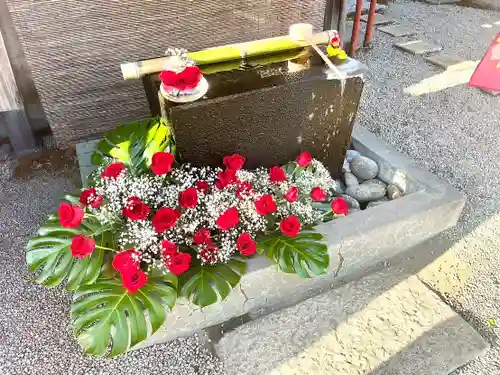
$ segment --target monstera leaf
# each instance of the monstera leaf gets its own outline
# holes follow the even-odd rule
[[[74,300],[71,306],[71,316],[73,320],[73,331],[79,343],[87,354],[102,356],[106,354],[113,356],[125,353],[128,349],[139,343],[158,330],[165,322],[167,313],[166,306],[172,309],[175,303],[177,295],[176,289],[177,283],[176,277],[172,275],[150,276],[147,283],[131,295],[123,286],[121,280],[114,278],[100,278],[93,284],[80,287],[74,294]]]
[[[35,281],[48,287],[54,287],[61,284],[67,279],[66,289],[75,290],[79,285],[93,283],[99,276],[104,260],[105,250],[95,248],[91,256],[81,259],[73,258],[70,249],[72,237],[81,234],[93,237],[97,244],[102,246],[109,245],[111,236],[109,227],[100,225],[96,218],[85,218],[80,226],[76,228],[67,228],[60,226],[58,215],[51,215],[44,226],[28,241],[26,259],[30,272],[36,274]],[[79,199],[73,196],[65,196],[66,200],[74,204]]]
[[[280,270],[286,273],[295,273],[302,278],[309,278],[315,275],[321,275],[325,273],[329,264],[329,256],[327,246],[321,242],[324,237],[310,228],[303,231],[296,236],[292,237],[283,236],[278,234],[260,238],[258,241],[258,248],[260,252],[264,252],[271,261],[275,262]]]
[[[205,265],[200,265],[193,267],[181,277],[182,288],[181,295],[187,298],[197,305],[203,307],[210,305],[226,298],[234,287],[238,284],[242,276],[246,270],[246,263],[236,259],[232,259],[226,263],[219,263],[213,266]]]
[[[106,162],[106,158],[113,158],[125,163],[134,174],[147,168],[151,163],[151,159],[154,153],[162,151],[167,151],[175,154],[175,146],[173,137],[168,124],[162,119],[158,117],[150,119],[143,120],[121,125],[108,133],[105,136],[98,144],[97,149],[93,154],[91,160],[94,165],[100,165]]]

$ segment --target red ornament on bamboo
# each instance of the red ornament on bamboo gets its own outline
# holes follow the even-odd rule
[[[164,85],[174,88],[180,91],[190,90],[195,88],[201,80],[202,76],[199,67],[195,66],[187,67],[182,71],[178,72],[167,70],[163,71],[159,76],[160,79]]]

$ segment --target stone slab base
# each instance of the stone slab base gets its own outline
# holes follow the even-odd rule
[[[253,258],[248,263],[248,271],[237,288],[233,290],[225,301],[200,309],[184,300],[179,300],[164,326],[147,341],[141,347],[163,342],[245,315],[255,318],[276,310],[288,307],[322,292],[341,285],[347,280],[358,278],[371,268],[404,253],[411,248],[449,228],[455,226],[464,204],[464,197],[432,174],[415,168],[411,160],[387,146],[369,132],[359,127],[355,127],[353,134],[354,147],[364,155],[376,161],[379,166],[379,178],[386,182],[395,184],[406,193],[404,197],[367,210],[354,213],[344,218],[320,225],[317,229],[325,235],[329,249],[331,259],[328,274],[322,277],[310,279],[301,279],[297,276],[280,272],[264,257]]]
[[[394,46],[406,52],[416,55],[422,55],[442,51],[443,47],[439,45],[419,40],[407,42],[402,43],[398,43],[394,44]]]
[[[380,27],[376,30],[379,30],[394,37],[410,36],[416,34],[415,30],[405,26],[399,25],[392,25],[390,26],[386,26]]]
[[[427,61],[444,69],[447,69],[458,65],[464,62],[464,60],[460,58],[453,56],[448,55],[444,53],[434,55],[423,58]]]
[[[377,13],[376,13],[374,17],[374,25],[380,25],[389,24],[394,22],[395,21],[381,14]],[[366,22],[368,22],[369,15],[364,15],[361,17],[361,21]]]
[[[226,367],[227,375],[324,375],[446,375],[483,353],[488,345],[476,331],[414,276],[405,279],[392,269],[359,280],[304,301],[299,304],[245,324],[225,334],[215,347]]]

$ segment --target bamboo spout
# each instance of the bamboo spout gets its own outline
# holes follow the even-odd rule
[[[311,25],[311,34],[308,41],[297,38],[293,35],[283,36],[241,43],[215,47],[194,52],[190,52],[186,55],[191,59],[199,66],[240,59],[244,57],[248,58],[263,55],[276,53],[310,46],[311,42],[317,45],[324,45],[330,42],[332,31],[325,31],[313,34]],[[121,64],[122,73],[125,80],[134,79],[138,79],[145,75],[162,71],[169,66],[169,61],[172,57],[161,57],[152,59]]]

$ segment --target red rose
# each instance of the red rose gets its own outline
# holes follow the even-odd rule
[[[161,243],[163,250],[162,254],[164,258],[165,257],[174,255],[178,251],[177,246],[173,243],[167,240],[163,240]]]
[[[312,159],[311,155],[307,152],[303,152],[297,157],[296,161],[298,165],[302,167],[306,167],[310,165],[312,160]]]
[[[216,187],[220,190],[224,189],[224,188],[233,183],[237,182],[236,170],[228,169],[225,170],[218,173],[218,178],[219,178],[216,182]]]
[[[231,207],[233,208],[230,208],[220,215],[216,222],[217,226],[222,230],[228,230],[238,225],[239,219],[239,213],[236,207]]]
[[[324,201],[327,197],[327,194],[322,188],[318,187],[314,187],[311,191],[310,196],[313,201],[320,202]]]
[[[258,214],[264,216],[271,214],[277,211],[277,206],[273,199],[272,195],[271,194],[267,194],[258,199],[254,202],[255,207]]]
[[[280,225],[280,229],[283,234],[291,237],[295,236],[299,233],[301,225],[300,222],[296,216],[290,216],[281,220]]]
[[[81,204],[85,206],[89,206],[93,208],[98,208],[101,204],[103,200],[103,197],[97,194],[95,188],[90,188],[85,190],[81,193],[80,200],[79,200]]]
[[[91,255],[95,248],[95,242],[93,238],[82,236],[84,235],[80,234],[72,238],[72,242],[70,248],[72,256],[78,258],[84,258]]]
[[[119,272],[123,272],[128,269],[137,269],[139,266],[139,255],[134,248],[129,250],[123,251],[116,254],[113,259],[112,264],[113,268]]]
[[[77,227],[81,224],[84,216],[84,212],[82,208],[78,206],[74,206],[68,203],[64,202],[60,204],[58,212],[61,226],[66,227],[72,228]]]
[[[210,244],[205,248],[200,251],[200,259],[201,259],[203,263],[216,263],[218,259],[219,251],[216,246],[214,243]]]
[[[156,232],[160,233],[172,228],[176,225],[177,221],[180,216],[180,212],[176,210],[169,208],[160,208],[154,215],[152,219],[152,224]]]
[[[224,165],[229,169],[238,170],[240,170],[243,166],[245,162],[245,158],[241,155],[237,154],[233,154],[233,155],[224,157],[223,160]]]
[[[171,153],[167,152],[157,152],[153,155],[152,160],[151,169],[154,174],[159,175],[164,175],[171,172],[174,161],[174,157]]]
[[[280,182],[288,180],[285,172],[281,167],[275,166],[273,167],[271,167],[269,172],[270,174],[270,181],[273,182]]]
[[[167,264],[167,268],[175,275],[179,275],[187,271],[189,268],[191,260],[191,255],[187,253],[182,253],[176,252],[178,253],[173,254]]]
[[[113,163],[107,166],[101,174],[101,178],[110,178],[117,179],[122,172],[122,171],[126,169],[126,168],[125,164],[121,163],[117,162],[119,163]]]
[[[209,190],[209,183],[206,181],[197,181],[195,184],[196,189],[204,194],[208,194]]]
[[[243,255],[246,256],[250,256],[256,253],[256,249],[257,249],[255,241],[252,238],[249,233],[243,233],[238,237],[237,242],[238,251]]]
[[[296,202],[299,191],[299,190],[297,187],[293,186],[286,192],[288,193],[284,194],[284,198],[289,202]]]
[[[253,189],[253,185],[248,182],[244,182],[240,183],[235,193],[237,198],[241,200],[247,198],[245,197],[249,197],[255,193]]]
[[[202,77],[199,67],[195,66],[187,67],[182,71],[178,73],[174,71],[168,70],[163,71],[159,76],[160,79],[165,86],[173,87],[181,91],[188,90],[192,89],[196,87],[200,81]]]
[[[332,211],[336,214],[340,214],[347,215],[349,211],[348,205],[342,197],[337,198],[331,202],[331,207]]]
[[[148,280],[146,275],[140,268],[134,269],[129,268],[122,272],[122,282],[124,286],[130,294],[133,294],[139,289],[146,284]]]
[[[193,238],[193,242],[198,245],[206,244],[211,242],[210,231],[206,228],[201,228],[199,231],[194,234]]]
[[[179,194],[179,205],[183,208],[194,208],[198,203],[198,197],[197,190],[194,188],[189,188],[184,191],[180,193]]]
[[[130,197],[127,199],[126,206],[122,210],[122,215],[132,220],[133,221],[144,220],[148,217],[150,210],[149,206],[146,205],[140,198],[136,197]]]

